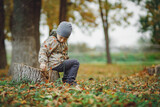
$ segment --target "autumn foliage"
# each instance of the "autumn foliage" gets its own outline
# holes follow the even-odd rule
[[[125,67],[124,65],[108,65],[85,64],[81,65],[77,79],[80,89],[75,88],[77,87],[67,85],[62,83],[61,80],[57,80],[54,84],[53,82],[49,83],[48,81],[42,82],[40,84],[29,82],[26,80],[19,82],[15,82],[7,80],[8,77],[5,77],[5,74],[1,75],[1,76],[6,78],[1,78],[0,85],[0,106],[28,106],[26,105],[33,106],[49,106],[47,107],[54,106],[92,106],[132,106],[158,106],[160,102],[160,95],[159,97],[160,92],[159,77],[152,76],[148,75],[146,69],[138,70],[143,68],[137,68],[140,66],[129,66]],[[127,67],[131,67],[130,69]]]

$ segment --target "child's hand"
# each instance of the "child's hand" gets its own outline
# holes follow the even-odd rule
[[[47,68],[46,64],[42,63],[40,64],[40,68],[42,71],[46,71],[47,69]]]
[[[64,56],[65,61],[66,60],[69,59],[69,58],[68,54],[67,56]]]

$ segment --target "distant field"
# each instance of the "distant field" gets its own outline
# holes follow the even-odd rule
[[[89,80],[89,78],[95,78],[99,80],[103,80],[107,78],[112,78],[123,77],[131,75],[136,73],[140,71],[143,71],[144,68],[148,66],[136,64],[132,65],[120,64],[109,64],[111,65],[103,64],[81,64],[80,66],[80,70],[79,68],[77,79],[80,80]]]
[[[149,52],[147,53],[113,53],[111,54],[112,60],[113,63],[116,64],[139,64],[146,65],[159,64],[160,62],[160,51],[159,53],[155,53]],[[69,53],[70,58],[73,59],[77,59],[81,62],[79,63],[100,63],[105,64],[106,62],[106,55],[105,53],[101,53],[93,52],[91,53]],[[11,59],[11,54],[7,54],[7,60],[10,65]]]
[[[116,64],[140,64],[145,65],[156,64],[160,63],[160,53],[153,53],[149,52],[151,53],[115,53],[111,54],[112,60],[113,63]],[[82,63],[105,63],[106,61],[106,54],[104,53],[76,53],[78,54],[73,53],[69,53],[70,58],[74,58],[79,60]]]

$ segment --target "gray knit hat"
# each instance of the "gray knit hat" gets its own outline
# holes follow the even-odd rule
[[[68,38],[70,35],[72,31],[72,26],[70,22],[68,22],[64,21],[60,23],[57,29],[57,34],[66,38]]]

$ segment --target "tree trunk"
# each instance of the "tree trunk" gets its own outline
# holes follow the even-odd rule
[[[107,59],[107,63],[110,64],[112,63],[110,53],[109,40],[108,27],[108,22],[107,17],[108,13],[106,16],[106,20],[104,19],[104,15],[102,10],[101,1],[102,0],[99,0],[99,5],[101,16],[101,18],[103,26],[105,37],[106,51],[107,57],[106,55]]]
[[[12,27],[12,47],[12,59],[10,68],[9,72],[9,76],[13,74],[13,67],[14,67],[13,63],[22,63],[26,64],[30,66],[37,67],[38,65],[38,61],[39,35],[39,17],[40,17],[39,13],[35,13],[37,12],[41,11],[40,10],[41,0],[14,0],[13,14]]]
[[[36,49],[37,53],[39,53],[40,45],[40,35],[39,28],[40,22],[39,24],[40,20],[41,8],[41,0],[33,0],[35,1],[34,4],[35,2],[34,7],[35,5],[34,10],[34,22],[35,30],[34,34],[35,32],[36,44]]]
[[[106,47],[107,59],[107,63],[110,64],[112,63],[111,58],[110,52],[109,41],[109,35],[108,30],[109,32],[108,24],[108,20],[106,15],[106,19],[105,24],[106,24],[105,29],[105,42],[106,40],[105,44],[106,42]]]
[[[112,63],[111,59],[110,50],[109,44],[109,40],[108,27],[108,21],[106,21],[107,28],[106,26],[105,31],[106,31],[105,34],[105,42],[106,40],[105,44],[106,42],[106,47],[107,59],[107,63],[110,64]]]
[[[41,82],[49,79],[49,82],[54,82],[60,77],[58,72],[56,71],[49,71],[49,74],[46,70],[46,72],[43,72],[39,69],[29,66],[22,64],[14,63],[14,69],[13,73],[14,71],[12,78],[12,80],[19,81],[28,80],[26,81]]]
[[[67,21],[67,0],[60,0],[60,10],[59,19],[59,23],[61,23],[63,21]],[[68,43],[67,41],[67,45],[68,47]],[[67,49],[67,53],[68,55],[68,51]]]
[[[66,18],[67,14],[67,0],[60,0],[60,10],[59,19],[59,23],[63,21],[66,21],[67,16]]]
[[[6,67],[7,63],[6,53],[4,40],[5,40],[4,32],[5,18],[4,12],[5,14],[4,7],[4,0],[0,0],[0,58],[1,56],[0,63],[0,69],[4,69]]]

